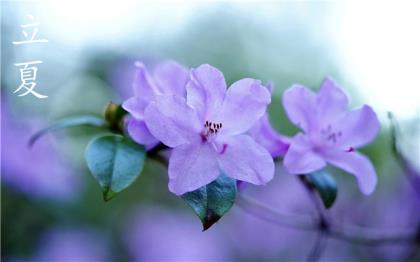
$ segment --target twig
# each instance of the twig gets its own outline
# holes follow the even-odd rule
[[[242,193],[238,193],[235,203],[237,205],[243,210],[248,213],[262,220],[276,224],[280,226],[289,227],[294,229],[310,231],[314,231],[318,229],[317,218],[304,215],[294,214],[289,214],[281,213],[268,207],[261,203],[253,199],[246,196]]]
[[[308,181],[305,175],[297,176],[305,188],[315,207],[317,211],[319,217],[318,230],[318,236],[310,253],[307,259],[308,262],[315,261],[319,261],[327,245],[328,235],[328,230],[329,224],[324,213],[324,208],[319,197],[315,191],[313,187]]]
[[[329,223],[328,230],[326,230],[327,235],[332,238],[349,242],[356,244],[369,245],[379,245],[387,243],[406,244],[418,242],[419,234],[416,228],[407,228],[406,230],[397,232],[383,232],[382,230],[374,229],[352,225],[346,225],[337,223],[332,220]],[[304,215],[292,214],[286,214],[270,208],[262,204],[257,201],[246,196],[243,193],[238,195],[237,202],[238,206],[242,208],[246,212],[253,215],[258,218],[272,223],[281,226],[289,227],[300,230],[315,231],[319,231],[319,219]],[[270,216],[267,218],[267,213]]]
[[[320,199],[318,194],[315,191],[312,185],[310,184],[305,175],[303,175],[297,176],[305,188],[307,192],[317,211],[319,218],[319,226],[323,229],[328,226],[328,221],[325,214],[325,209]]]
[[[368,245],[377,245],[393,243],[404,244],[414,243],[418,242],[418,233],[416,228],[409,228],[395,232],[385,232],[382,230],[375,229],[351,225],[330,224],[329,232],[329,236],[339,239],[357,244]]]
[[[320,230],[322,231],[319,231],[316,239],[315,240],[314,245],[307,259],[308,262],[315,262],[319,261],[322,255],[325,250],[326,246],[327,246],[328,236],[325,230]]]

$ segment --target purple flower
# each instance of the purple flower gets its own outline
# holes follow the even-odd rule
[[[18,261],[23,262],[36,261],[34,262],[51,261],[94,261],[98,262],[107,261],[110,254],[107,240],[104,235],[97,231],[85,228],[69,228],[53,227],[46,232],[39,240],[38,247],[32,256],[28,258],[8,258],[9,261],[17,262]]]
[[[167,61],[156,66],[152,75],[147,71],[143,63],[139,62],[134,63],[137,68],[135,80],[133,85],[134,95],[123,103],[123,108],[131,114],[127,119],[126,125],[127,131],[132,138],[138,143],[145,145],[149,148],[153,147],[159,142],[149,131],[144,122],[144,110],[149,104],[151,102],[155,100],[157,95],[174,95],[185,96],[185,85],[188,79],[188,70],[173,61]]]
[[[1,155],[1,171],[3,181],[9,186],[17,190],[30,196],[54,200],[72,200],[77,198],[79,192],[83,185],[74,168],[71,168],[68,162],[60,156],[59,152],[47,138],[40,139],[32,148],[28,147],[29,138],[42,127],[46,124],[33,117],[12,114],[12,110],[7,105],[7,101],[1,101],[1,113],[3,129],[1,135],[3,152]]]
[[[289,173],[296,174],[305,174],[324,168],[327,162],[352,174],[356,177],[359,187],[364,194],[371,194],[375,188],[377,181],[375,170],[369,159],[354,150],[371,142],[379,132],[380,124],[374,111],[367,105],[355,110],[347,111],[349,101],[344,92],[330,79],[325,78],[318,95],[301,85],[295,85],[284,92],[283,99],[283,104],[290,120],[305,132],[299,133],[292,139],[290,147],[284,158],[284,164]]]
[[[186,86],[187,100],[183,96],[169,95],[162,95],[147,107],[144,114],[147,126],[152,134],[167,146],[174,148],[169,163],[169,190],[178,195],[197,189],[215,180],[222,172],[228,176],[240,180],[259,185],[264,184],[273,178],[274,172],[274,163],[269,153],[249,136],[245,134],[265,112],[267,105],[271,102],[270,92],[257,80],[247,78],[237,81],[228,90],[223,75],[219,70],[209,65],[202,65],[196,69],[191,70],[190,79]]]
[[[284,156],[288,149],[290,142],[289,138],[280,134],[271,126],[268,113],[266,112],[255,124],[249,131],[249,134],[256,142],[262,146],[274,157]],[[268,90],[272,93],[273,88],[273,84],[270,82],[267,86]]]
[[[239,253],[239,257],[252,258],[258,261],[304,261],[311,247],[315,237],[312,232],[302,231],[278,225],[275,220],[282,220],[271,212],[265,212],[259,208],[251,204],[241,201],[233,207],[229,214],[221,224],[216,229],[226,232],[226,237],[230,237],[230,240],[235,251]],[[312,215],[312,204],[299,180],[292,176],[285,176],[286,172],[280,164],[276,169],[276,173],[272,181],[263,188],[250,185],[240,194],[244,197],[251,199],[276,212],[287,214],[296,214],[299,218]]]
[[[223,231],[217,230],[210,230],[203,233],[197,229],[199,222],[193,217],[185,214],[173,209],[169,210],[157,205],[151,207],[143,206],[138,208],[129,218],[125,232],[124,238],[128,252],[130,256],[129,261],[213,261],[233,261],[231,252],[227,238]]]

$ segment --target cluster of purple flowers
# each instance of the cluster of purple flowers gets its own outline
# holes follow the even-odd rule
[[[212,182],[222,173],[237,180],[259,185],[263,185],[273,179],[275,167],[273,157],[283,157],[283,163],[287,171],[292,174],[307,174],[324,168],[327,163],[338,167],[355,176],[361,191],[365,194],[371,194],[375,188],[377,181],[375,170],[369,159],[355,150],[371,142],[379,132],[380,124],[374,111],[368,105],[349,111],[349,101],[347,95],[329,77],[324,80],[318,93],[313,92],[304,86],[295,84],[283,93],[283,105],[290,121],[303,131],[290,138],[280,135],[271,127],[267,113],[267,107],[271,102],[271,85],[264,86],[259,80],[248,78],[242,79],[227,87],[223,73],[216,68],[206,64],[190,70],[174,62],[170,61],[159,64],[150,73],[140,61],[135,63],[137,70],[134,85],[134,96],[124,102],[123,106],[129,113],[126,126],[128,133],[132,139],[150,149],[161,143],[172,149],[169,161],[169,190],[177,195],[195,190]]]

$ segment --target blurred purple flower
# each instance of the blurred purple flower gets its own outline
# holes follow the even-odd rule
[[[354,190],[350,187],[342,187],[334,208],[330,209],[330,214],[335,221],[339,221],[344,225],[355,225],[362,226],[372,231],[380,232],[386,235],[398,234],[398,232],[415,232],[420,225],[420,214],[418,210],[420,202],[416,197],[416,193],[405,177],[393,168],[394,163],[390,162],[381,175],[386,178],[377,189],[374,195],[365,200],[361,195],[353,194]],[[358,250],[353,247],[353,254],[359,257],[366,256],[364,260],[373,261],[411,261],[407,258],[413,251],[417,250],[417,258],[420,254],[415,242],[409,243],[393,242],[391,241],[385,244],[376,246],[358,246]],[[366,236],[371,236],[368,232]],[[413,257],[413,261],[418,261]]]
[[[288,221],[283,221],[283,217],[277,217],[270,212],[265,212],[255,206],[245,202],[234,206],[228,216],[225,217],[223,222],[215,228],[223,231],[231,241],[233,246],[240,257],[247,261],[304,261],[311,248],[316,237],[316,233],[278,225],[276,221],[287,224]],[[277,212],[290,215],[295,214],[299,217],[303,215],[316,215],[315,211],[305,189],[297,178],[293,176],[285,176],[286,173],[282,167],[278,166],[273,180],[263,188],[250,185],[241,192],[239,198],[246,197],[259,202],[264,206]]]
[[[407,231],[408,228],[414,232],[419,232],[420,228],[420,211],[419,213],[420,202],[413,187],[409,185],[410,181],[401,176],[397,176],[391,184],[393,191],[387,190],[381,194],[381,198],[377,200],[375,204],[370,204],[369,210],[373,210],[369,214],[367,221],[362,221],[373,228],[381,228],[384,232]],[[399,243],[393,243],[391,242],[386,245],[381,246],[367,250],[370,255],[374,256],[374,260],[381,261],[412,261],[419,261],[420,257],[420,250],[417,242],[403,244]]]
[[[8,261],[18,262],[16,261],[25,262],[30,262],[28,261],[39,262],[53,261],[60,262],[99,262],[110,261],[109,257],[110,253],[108,252],[107,243],[102,235],[97,232],[92,230],[80,229],[52,228],[39,240],[38,248],[32,256],[31,258],[27,259],[16,258],[8,259]]]
[[[374,167],[368,158],[356,152],[355,149],[371,142],[379,132],[380,124],[375,113],[372,108],[366,105],[359,109],[347,112],[349,100],[341,89],[330,79],[325,78],[318,95],[301,85],[295,85],[284,92],[283,99],[283,104],[290,120],[305,132],[299,133],[292,139],[290,147],[284,158],[284,165],[291,174],[305,174],[324,168],[327,162],[344,170],[354,175],[357,179],[359,187],[364,194],[369,194],[373,192],[377,183],[377,179]]]
[[[39,197],[46,197],[52,199],[58,199],[67,200],[76,196],[80,186],[79,178],[69,165],[60,158],[57,152],[49,141],[45,138],[41,139],[30,149],[28,145],[29,137],[45,125],[31,119],[13,116],[7,107],[5,102],[2,101],[2,130],[1,139],[2,143],[1,166],[1,170],[3,181],[7,184],[29,195]],[[16,119],[20,119],[19,123]]]
[[[155,208],[142,207],[132,216],[131,220],[128,224],[126,232],[126,245],[133,261],[227,261],[231,261],[228,246],[223,237],[219,232],[212,230],[204,232],[197,230],[200,226],[198,220],[193,217],[174,211],[167,211],[154,207]]]
[[[144,114],[147,126],[152,134],[167,146],[174,148],[169,163],[169,190],[178,195],[197,189],[215,180],[220,174],[221,170],[228,176],[240,180],[259,185],[264,184],[271,180],[274,174],[274,165],[273,160],[269,153],[249,136],[244,134],[263,116],[271,99],[269,91],[261,85],[260,81],[252,79],[243,79],[235,82],[228,90],[223,75],[219,70],[209,65],[203,65],[191,71],[190,79],[187,85],[187,101],[183,96],[169,95],[162,95],[147,107]]]
[[[155,100],[157,95],[172,95],[185,96],[185,87],[188,77],[188,70],[173,61],[168,61],[155,66],[152,76],[147,70],[143,63],[139,62],[134,63],[137,68],[136,73],[136,77],[133,86],[134,96],[130,98],[123,103],[123,108],[130,113],[126,123],[129,135],[138,143],[145,145],[149,148],[153,147],[159,142],[149,131],[144,122],[144,110],[149,104],[151,102]]]

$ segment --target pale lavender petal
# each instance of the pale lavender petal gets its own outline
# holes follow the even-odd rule
[[[215,121],[223,124],[221,131],[226,134],[234,135],[243,133],[247,131],[255,124],[257,120],[263,116],[266,111],[267,106],[271,101],[271,97],[270,93],[266,87],[262,86],[260,81],[253,79],[247,78],[235,82],[227,91],[221,108],[220,109],[219,114],[216,118]]]
[[[163,96],[158,96],[156,101],[151,103],[145,110],[145,122],[151,134],[164,144],[170,147],[175,147],[186,143],[199,136],[199,132],[201,131],[202,127],[195,111],[187,105],[185,99],[179,96],[167,95],[161,95]]]
[[[258,185],[263,185],[270,181],[274,175],[274,163],[272,158],[268,151],[258,144],[250,137],[247,135],[239,135],[237,136],[226,137],[219,141],[221,149],[218,153],[218,158],[221,168],[226,175],[236,179]]]
[[[179,64],[173,61],[167,61],[162,63],[158,64],[154,70],[154,78],[156,82],[159,86],[164,94],[171,94],[180,96],[185,97],[186,93],[186,84],[189,78],[189,70],[188,70]]]
[[[314,117],[316,110],[316,94],[302,85],[294,85],[286,90],[283,95],[283,105],[290,121],[303,130],[308,132],[311,126],[313,121],[315,121]]]
[[[143,119],[144,117],[144,111],[147,106],[150,102],[150,101],[144,98],[137,96],[135,96],[130,98],[123,102],[122,107],[134,117],[138,119]]]
[[[152,147],[158,143],[159,142],[150,132],[146,125],[144,120],[138,120],[132,117],[128,117],[126,121],[126,128],[128,133],[132,139],[136,142],[140,144],[146,145],[148,147]]]
[[[170,159],[168,168],[169,178],[169,190],[177,195],[181,195],[187,192],[193,191],[215,180],[220,174],[215,151],[209,143],[201,143],[201,141],[195,141],[195,143],[184,144],[173,149]]]
[[[318,111],[317,112],[319,118],[323,121],[330,121],[335,119],[345,113],[348,107],[349,102],[347,96],[342,89],[338,87],[332,79],[327,77],[323,82],[320,89],[316,99]]]
[[[329,163],[342,169],[352,174],[356,177],[359,187],[362,192],[367,195],[372,193],[376,186],[377,182],[377,178],[375,170],[372,164],[369,159],[365,156],[356,152],[336,151],[338,152],[330,152],[324,156]]]
[[[313,151],[308,137],[299,132],[292,140],[289,148],[284,158],[283,163],[289,173],[294,174],[307,174],[321,169],[326,166],[326,163],[322,157]]]
[[[290,142],[290,138],[280,135],[276,130],[272,128],[271,124],[270,124],[267,112],[263,117],[258,120],[254,126],[250,129],[249,134],[255,141],[266,149],[270,153],[272,157],[284,156],[289,148]]]
[[[361,108],[349,112],[342,118],[335,123],[334,127],[342,133],[338,141],[341,147],[345,149],[352,147],[357,148],[365,145],[371,142],[376,137],[380,130],[380,124],[376,114],[371,107],[366,105]]]
[[[136,72],[134,81],[133,85],[134,95],[149,100],[149,101],[154,99],[154,96],[157,89],[156,85],[151,77],[147,71],[147,70],[144,64],[138,61],[134,63],[136,67]]]
[[[218,111],[223,101],[226,90],[226,83],[223,74],[218,69],[207,64],[204,64],[195,69],[192,69],[190,75],[190,80],[187,84],[187,96],[188,104],[194,108],[198,113],[200,118],[205,121],[206,120],[212,121],[212,119]]]

